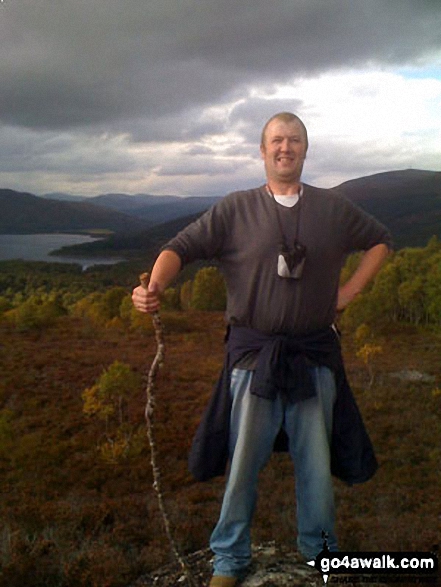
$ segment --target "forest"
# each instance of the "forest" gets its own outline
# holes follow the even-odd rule
[[[133,310],[130,293],[144,267],[136,261],[81,271],[79,265],[7,261],[0,263],[0,477],[0,587],[128,587],[153,570],[172,561],[154,491],[144,419],[146,372],[156,351],[152,319]],[[336,481],[340,541],[347,551],[431,551],[440,542],[441,512],[441,242],[434,236],[425,247],[401,249],[392,254],[370,287],[338,318],[348,375],[381,464],[375,478],[362,486],[348,487]],[[205,548],[218,515],[224,479],[198,484],[187,471],[187,456],[193,435],[223,360],[225,285],[216,266],[196,267],[165,292],[162,313],[166,334],[166,359],[157,381],[156,431],[165,500],[178,546],[186,554]],[[257,542],[273,540],[295,549],[295,507],[292,467],[286,455],[276,454],[263,474],[252,538]],[[349,258],[341,274],[344,282],[357,264],[357,255]]]

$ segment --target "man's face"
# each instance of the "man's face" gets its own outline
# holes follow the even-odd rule
[[[295,120],[287,123],[277,119],[273,119],[269,124],[266,130],[264,143],[261,147],[261,155],[265,166],[268,182],[293,183],[298,182],[301,175],[307,147],[305,134],[299,122]]]

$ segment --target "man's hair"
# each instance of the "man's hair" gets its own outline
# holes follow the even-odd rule
[[[266,131],[270,123],[274,120],[279,120],[285,123],[290,123],[296,121],[299,123],[303,131],[306,144],[306,151],[308,147],[308,137],[307,130],[304,124],[300,118],[296,115],[290,112],[281,112],[272,116],[266,123],[263,128],[261,136],[261,147],[264,148],[265,146]]]

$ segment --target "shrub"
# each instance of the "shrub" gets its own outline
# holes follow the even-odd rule
[[[119,318],[120,314],[121,304],[127,295],[127,291],[121,287],[114,287],[103,293],[96,292],[88,295],[77,302],[73,307],[72,312],[74,316],[88,319],[94,324],[100,326],[105,326],[112,322],[115,318]]]
[[[60,317],[67,313],[57,296],[46,299],[42,299],[37,296],[32,296],[15,308],[6,312],[5,316],[9,320],[21,331],[25,331],[45,328],[54,325]]]
[[[95,417],[104,423],[104,431],[105,441],[100,444],[98,448],[100,453],[104,460],[114,462],[129,455],[129,451],[131,447],[136,428],[130,420],[128,410],[128,399],[136,393],[141,388],[141,375],[133,371],[130,366],[116,360],[108,369],[104,370],[95,384],[82,393],[83,405],[83,413],[89,417]]]
[[[215,267],[207,267],[202,269],[196,274],[193,285],[191,303],[191,307],[196,310],[215,311],[225,310],[226,304],[226,288],[224,279],[219,270]]]
[[[11,304],[7,298],[2,296],[0,296],[0,315],[11,309]]]
[[[369,377],[369,387],[370,389],[374,381],[375,375],[373,364],[373,358],[383,353],[383,348],[375,339],[374,335],[370,328],[365,324],[361,324],[356,331],[354,337],[357,347],[356,356],[362,360],[366,367]]]
[[[10,452],[13,445],[13,428],[12,426],[13,414],[12,410],[4,409],[0,411],[0,458],[9,458],[11,453]]]
[[[161,306],[164,310],[181,310],[180,295],[179,291],[175,288],[169,288],[165,290],[165,291],[162,297]]]
[[[180,305],[183,310],[189,310],[191,307],[192,291],[193,283],[191,280],[187,280],[182,286],[180,290]]]

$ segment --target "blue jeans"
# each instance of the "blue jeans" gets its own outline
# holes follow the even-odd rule
[[[210,546],[215,555],[214,575],[239,576],[248,567],[251,557],[251,546],[250,529],[257,498],[257,486],[258,476],[272,454],[274,441],[281,427],[287,432],[289,440],[289,451],[295,467],[298,533],[298,550],[309,560],[315,558],[323,548],[322,530],[328,534],[328,543],[330,550],[338,550],[334,529],[335,519],[334,495],[330,467],[330,444],[333,409],[336,392],[334,376],[327,367],[312,367],[312,372],[317,392],[315,397],[294,404],[285,402],[279,397],[273,401],[250,394],[250,384],[254,372],[240,369],[233,369],[230,389],[233,400],[230,436],[230,469],[219,520],[211,536]]]

